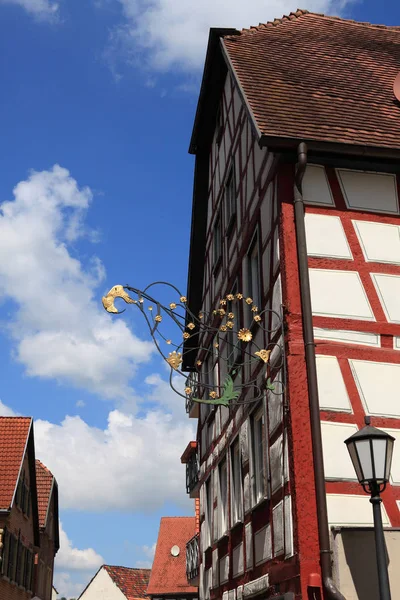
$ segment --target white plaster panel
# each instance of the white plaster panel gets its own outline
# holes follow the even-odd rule
[[[367,495],[360,496],[347,494],[327,494],[328,521],[330,525],[345,526],[369,526],[373,525],[373,519],[372,506]],[[390,522],[383,503],[382,503],[382,517],[384,526],[390,526]]]
[[[380,223],[368,221],[352,221],[354,227],[356,231],[366,262],[376,262],[400,264],[400,227],[396,225]]]
[[[294,554],[293,539],[293,530],[292,507],[291,496],[285,496],[284,501],[284,518],[285,532],[284,536],[285,540],[285,557],[288,558]]]
[[[314,337],[317,339],[331,340],[331,341],[349,344],[366,345],[364,346],[379,347],[380,345],[380,336],[376,334],[362,332],[342,330],[334,330],[319,328],[315,327],[314,330]]]
[[[250,496],[251,496],[250,491],[250,477],[248,472],[244,477],[243,483],[244,503],[244,509],[245,513],[249,512],[249,511],[251,507]]]
[[[228,581],[229,577],[229,555],[227,555],[219,560],[219,568],[220,584],[224,583],[224,582]]]
[[[278,556],[284,552],[284,534],[283,511],[283,501],[280,501],[273,509],[273,549],[274,556]]]
[[[228,600],[229,595],[229,591],[224,591],[226,592],[223,592],[222,596],[222,600]]]
[[[245,533],[246,555],[246,570],[253,568],[253,551],[252,528],[252,524],[250,521],[245,527]]]
[[[268,525],[257,531],[254,535],[255,561],[255,565],[258,565],[272,558],[272,551],[271,528],[269,524]]]
[[[228,591],[228,600],[236,600],[236,589],[232,589]]]
[[[386,432],[391,435],[395,438],[392,461],[391,472],[391,483],[395,485],[400,485],[400,429],[385,429]]]
[[[393,417],[400,418],[400,413],[399,391],[400,387],[400,364],[386,363],[382,363],[351,359],[349,362],[361,399],[367,413],[371,415]]]
[[[315,256],[330,257],[340,259],[353,259],[352,255],[340,217],[309,213],[305,214],[305,222],[307,241],[307,249],[308,255]]]
[[[105,600],[126,600],[125,596],[115,583],[107,572],[103,566],[92,580],[80,597],[84,600],[97,600],[101,598]]]
[[[243,585],[241,585],[236,588],[236,596],[237,600],[242,600],[243,598]]]
[[[215,549],[212,553],[212,577],[213,587],[217,587],[219,583],[219,579],[218,560],[218,549]]]
[[[398,204],[396,178],[394,174],[366,172],[342,169],[337,169],[337,174],[346,204],[350,209],[396,214],[398,213]]]
[[[309,269],[313,315],[327,316],[337,318],[349,318],[359,320],[375,321],[374,316],[358,272],[349,271],[316,269]]]
[[[398,500],[396,501],[397,505],[397,506],[400,512],[400,500]]]
[[[275,431],[282,421],[283,415],[283,404],[282,402],[283,398],[281,394],[272,393],[271,391],[267,391],[268,412],[269,424],[269,434],[272,435]],[[281,381],[281,376],[278,375],[278,376]]]
[[[372,279],[374,284],[386,316],[389,322],[396,323],[400,323],[400,304],[398,300],[400,292],[400,276],[385,274],[371,274]]]
[[[334,205],[334,203],[331,191],[324,167],[319,165],[308,165],[304,177],[302,186],[304,201],[309,204]]]
[[[318,355],[316,358],[317,368],[318,387],[320,408],[324,408],[330,410],[351,412],[352,409],[337,357]]]
[[[244,569],[243,543],[241,543],[233,549],[232,554],[232,573],[233,577],[243,573]]]
[[[396,336],[394,336],[393,346],[395,350],[400,350],[400,337]]]
[[[323,447],[325,474],[326,479],[343,480],[357,480],[356,475],[346,446],[344,442],[346,439],[358,431],[357,426],[352,424],[332,422],[321,422],[321,427]]]
[[[205,570],[204,584],[205,592],[205,599],[208,600],[210,597],[210,590],[212,586],[212,568],[208,568],[210,569]]]
[[[271,484],[272,493],[275,493],[283,484],[283,436],[281,435],[270,448],[270,452]]]

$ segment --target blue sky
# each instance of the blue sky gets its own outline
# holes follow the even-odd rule
[[[144,323],[132,308],[116,320],[103,313],[100,298],[115,283],[128,283],[139,289],[156,280],[171,281],[185,292],[189,243],[193,158],[187,154],[209,26],[244,27],[279,16],[297,7],[284,0],[243,2],[239,0],[207,0],[183,3],[176,0],[62,0],[0,0],[0,75],[3,89],[0,99],[0,201],[3,207],[0,216],[0,299],[1,305],[0,344],[3,372],[0,394],[2,412],[35,416],[37,455],[52,469],[59,482],[63,533],[55,583],[63,595],[77,596],[102,562],[134,566],[149,565],[161,515],[191,514],[192,506],[185,496],[184,471],[178,459],[194,432],[193,424],[186,417],[181,399],[168,390],[166,368],[153,353]],[[385,24],[400,25],[400,8],[394,2],[383,5],[372,0],[353,2],[315,0],[303,3],[304,8]]]

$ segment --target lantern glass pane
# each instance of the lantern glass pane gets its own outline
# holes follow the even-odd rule
[[[386,454],[386,459],[385,480],[389,482],[391,467],[393,450],[394,444],[394,440],[392,439],[388,439],[387,441]]]
[[[370,441],[368,440],[356,440],[355,444],[359,458],[362,475],[362,479],[359,481],[369,481],[374,479],[374,475],[373,471]]]
[[[347,447],[355,470],[356,472],[357,477],[360,482],[363,480],[363,474],[360,468],[359,460],[355,447],[355,442],[350,442]]]
[[[385,469],[386,459],[387,439],[381,439],[372,439],[373,453],[373,457],[375,469],[375,477],[378,482],[385,482]]]

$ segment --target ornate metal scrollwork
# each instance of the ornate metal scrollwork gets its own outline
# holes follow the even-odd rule
[[[114,303],[118,297],[128,304],[133,304],[139,309],[146,321],[150,334],[159,353],[171,368],[169,381],[173,390],[187,401],[224,406],[257,402],[267,389],[271,394],[282,395],[284,387],[284,376],[281,380],[276,374],[285,370],[282,306],[279,311],[268,308],[260,311],[251,298],[239,293],[226,294],[214,309],[194,315],[187,306],[187,300],[174,285],[166,282],[154,282],[141,291],[128,285],[115,285],[102,300],[105,310],[110,313],[120,314]],[[157,286],[168,288],[172,296],[168,305],[163,303],[153,297],[153,289]],[[189,378],[182,368],[189,353],[197,355]],[[183,392],[177,387],[175,374],[186,379]],[[223,374],[220,381],[215,375],[216,363]],[[239,328],[239,317],[245,326]],[[263,340],[263,347],[259,346],[260,339]],[[179,330],[179,340],[175,334]]]

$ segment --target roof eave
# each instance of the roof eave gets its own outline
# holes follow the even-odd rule
[[[304,142],[307,144],[309,153],[319,154],[349,156],[360,159],[382,160],[397,161],[400,159],[400,148],[393,148],[368,145],[363,145],[340,142],[335,142],[313,139],[308,139],[304,137],[293,138],[277,136],[271,136],[266,134],[262,134],[259,139],[259,143],[260,147],[266,147],[273,152],[290,152],[296,150],[299,143]]]
[[[209,37],[202,80],[191,139],[189,149],[189,154],[197,154],[200,140],[204,137],[205,130],[204,125],[204,119],[208,120],[210,108],[213,104],[211,98],[219,95],[218,86],[212,84],[214,78],[217,83],[220,78],[218,76],[221,66],[226,68],[226,64],[221,52],[220,39],[225,36],[232,35],[239,35],[239,31],[232,28],[210,28]]]

